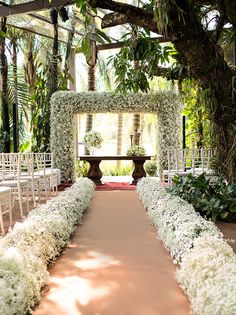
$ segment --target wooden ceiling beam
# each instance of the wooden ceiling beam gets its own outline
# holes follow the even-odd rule
[[[126,43],[124,42],[117,42],[113,43],[103,44],[97,45],[97,49],[100,50],[117,49],[118,49],[126,45]],[[150,39],[154,41],[159,41],[161,43],[171,42],[170,38],[158,37],[154,37]]]
[[[46,10],[51,8],[63,6],[71,5],[75,3],[75,0],[52,0],[51,2],[47,0],[34,0],[36,1],[32,1],[20,4],[5,6],[0,7],[0,17],[5,17],[13,15],[24,14],[31,12]]]
[[[15,28],[26,32],[33,33],[33,34],[48,38],[52,40],[53,40],[53,36],[48,35],[34,30],[20,26],[16,26],[15,24],[7,23],[7,25],[13,28]],[[59,42],[61,42],[65,44],[67,44],[67,42],[63,40],[59,39]]]
[[[27,14],[31,17],[42,21],[49,24],[52,24],[52,22],[47,18],[43,16],[38,14],[30,13],[31,14]],[[60,24],[58,24],[58,26],[59,28],[67,31],[68,32],[73,32],[78,35],[83,36],[84,36],[84,34],[76,30],[73,30]]]

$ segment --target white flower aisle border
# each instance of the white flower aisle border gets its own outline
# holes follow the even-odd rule
[[[23,223],[16,223],[6,236],[0,240],[0,315],[21,315],[31,312],[33,307],[40,299],[40,292],[42,287],[47,283],[48,279],[47,265],[59,255],[63,247],[69,243],[71,235],[75,229],[77,224],[81,223],[83,212],[89,207],[95,186],[91,180],[84,178],[79,180],[68,189],[61,193],[55,198],[31,211]]]
[[[152,222],[157,228],[159,236],[170,253],[175,262],[179,264],[176,274],[177,280],[188,296],[194,314],[203,315],[236,315],[236,256],[231,248],[223,239],[223,235],[213,222],[207,221],[197,214],[192,206],[182,199],[169,194],[164,187],[160,187],[156,181],[148,178],[144,178],[137,184],[137,191],[145,207]]]

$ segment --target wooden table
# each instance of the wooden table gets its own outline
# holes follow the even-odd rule
[[[94,183],[98,185],[102,185],[101,179],[102,177],[102,173],[99,166],[100,162],[106,160],[132,160],[134,164],[134,169],[132,175],[133,179],[132,184],[136,185],[138,180],[143,177],[146,177],[146,173],[143,166],[145,161],[151,159],[151,156],[101,156],[87,155],[83,155],[85,156],[80,156],[79,159],[85,161],[89,162],[90,166],[90,168],[87,175],[88,178],[94,181]]]

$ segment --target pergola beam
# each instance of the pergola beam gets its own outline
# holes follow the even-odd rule
[[[53,40],[53,37],[49,35],[36,31],[31,29],[20,26],[16,26],[15,24],[7,23],[7,25],[13,28],[14,28],[27,32],[33,33],[33,34],[48,38],[52,40]],[[63,40],[59,39],[59,42],[65,43],[66,44],[67,42]]]
[[[126,45],[126,42],[117,42],[113,43],[103,44],[97,45],[97,49],[100,50],[117,49],[122,47]],[[150,39],[154,41],[159,41],[161,43],[171,42],[171,39],[167,37],[154,37]]]
[[[28,15],[34,18],[42,21],[49,24],[52,24],[52,22],[47,18],[41,15],[33,13],[29,13]],[[78,35],[83,36],[84,34],[78,31],[74,30],[71,29],[62,25],[58,24],[58,27],[67,31],[68,32],[73,32]]]
[[[46,10],[51,8],[56,7],[71,5],[75,3],[75,0],[52,0],[51,2],[47,0],[36,0],[30,2],[19,4],[8,6],[2,6],[0,9],[0,17],[5,17],[13,15],[24,14],[31,12]]]

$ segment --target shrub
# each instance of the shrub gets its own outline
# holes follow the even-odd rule
[[[76,173],[77,177],[86,177],[89,169],[89,163],[86,161],[84,161],[78,160],[76,164]]]
[[[144,165],[145,170],[147,174],[151,176],[155,176],[157,171],[157,161],[152,160],[150,161],[146,161]]]
[[[204,173],[199,176],[194,176],[191,174],[182,177],[175,174],[173,181],[174,185],[168,190],[173,194],[177,195],[186,200],[194,206],[195,210],[199,212],[201,215],[211,219],[214,223],[217,219],[218,220],[230,222],[236,222],[236,184],[228,184],[224,181],[221,178],[214,182],[211,182],[208,178],[207,180]]]

